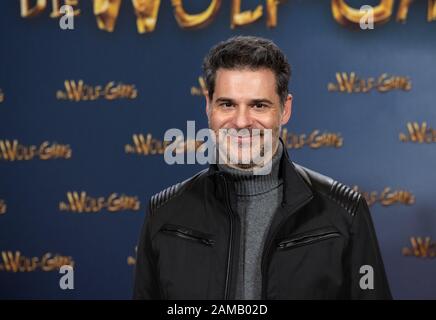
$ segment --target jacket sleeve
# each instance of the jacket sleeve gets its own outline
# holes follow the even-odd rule
[[[377,299],[390,300],[392,298],[385,271],[375,231],[368,206],[365,199],[361,197],[355,214],[352,221],[350,239],[350,250],[349,254],[350,260],[350,282],[351,286],[350,295],[350,299]]]
[[[152,252],[151,238],[150,234],[151,224],[151,212],[150,205],[148,205],[138,244],[137,251],[137,256],[135,270],[135,272],[133,299],[151,300],[160,299],[159,295],[159,291],[155,261]]]

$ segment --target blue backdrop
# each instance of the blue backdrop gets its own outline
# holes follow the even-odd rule
[[[309,135],[313,130],[341,134],[343,146],[314,148],[307,146],[287,149],[294,161],[366,192],[382,192],[384,188],[409,191],[415,198],[415,203],[383,205],[378,201],[370,207],[394,298],[436,299],[436,238],[435,143],[400,142],[399,133],[408,135],[407,122],[436,126],[436,22],[427,22],[427,1],[418,1],[411,6],[406,24],[395,22],[396,4],[393,17],[387,23],[365,31],[342,26],[333,19],[330,0],[289,0],[278,6],[278,27],[267,29],[265,16],[254,24],[230,29],[230,1],[224,0],[217,15],[210,25],[196,30],[184,30],[177,25],[170,0],[162,0],[155,32],[139,35],[131,1],[123,1],[114,32],[98,30],[91,1],[79,1],[80,16],[75,18],[75,30],[61,30],[58,19],[50,19],[51,2],[44,12],[33,18],[20,18],[20,2],[0,1],[0,139],[4,145],[15,140],[22,146],[39,146],[45,141],[69,146],[71,157],[43,160],[38,155],[28,160],[9,161],[0,151],[0,298],[60,298],[64,299],[131,298],[135,247],[149,197],[164,188],[186,178],[202,168],[198,165],[166,165],[162,155],[144,155],[126,152],[126,145],[134,145],[133,134],[149,134],[162,142],[165,130],[172,128],[186,129],[186,120],[195,120],[198,128],[207,126],[204,98],[191,94],[191,87],[198,87],[202,59],[213,44],[238,34],[263,36],[274,40],[287,55],[294,71],[289,88],[294,97],[293,114],[287,127],[288,133]],[[408,77],[412,90],[393,90],[383,93],[375,89],[365,93],[330,92],[327,83],[336,83],[337,72],[354,73],[364,80],[384,74]],[[103,86],[112,81],[134,86],[138,97],[109,100],[102,97],[93,101],[74,101],[57,98],[57,91],[65,91],[65,80],[80,81],[91,86]],[[113,212],[105,208],[92,213],[63,210],[61,203],[68,203],[68,192],[83,192],[93,198],[107,198],[114,193],[133,197],[140,208]],[[58,269],[44,271],[57,254],[74,261],[74,290],[60,290]],[[187,12],[200,12],[208,6],[209,1],[187,1],[183,2]],[[252,9],[265,1],[243,1],[243,9]],[[364,4],[376,5],[379,1],[347,1],[356,8]],[[33,257],[34,263],[28,272],[25,266]],[[414,240],[425,242],[414,248]],[[43,258],[47,253],[51,254],[49,262]]]

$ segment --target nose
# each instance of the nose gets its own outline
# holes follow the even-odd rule
[[[253,121],[250,115],[249,108],[250,107],[243,106],[239,106],[236,111],[234,115],[233,122],[234,128],[238,129],[247,128],[252,126]]]

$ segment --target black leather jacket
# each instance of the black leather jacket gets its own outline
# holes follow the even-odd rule
[[[282,203],[274,217],[267,235],[262,258],[262,299],[392,299],[370,214],[366,202],[362,196],[345,185],[293,163],[289,160],[286,150],[280,162],[280,170],[284,183]],[[234,299],[235,292],[240,234],[240,224],[238,214],[234,211],[236,207],[232,178],[219,170],[212,164],[209,168],[184,181],[162,191],[151,198],[139,241],[135,274],[134,299]],[[369,284],[370,280],[361,278],[373,275],[373,289],[361,287],[362,282]],[[373,272],[361,273],[361,266],[371,266]]]

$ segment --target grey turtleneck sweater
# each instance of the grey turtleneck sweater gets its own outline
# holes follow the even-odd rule
[[[236,295],[236,299],[261,299],[262,276],[261,275],[261,262],[264,244],[274,214],[282,202],[283,182],[279,174],[279,165],[283,150],[282,144],[279,143],[277,151],[272,159],[271,173],[266,175],[253,175],[252,171],[241,170],[223,165],[218,165],[219,170],[229,173],[233,178],[235,182],[235,188],[237,199],[237,210],[241,223],[241,236],[238,275]]]

